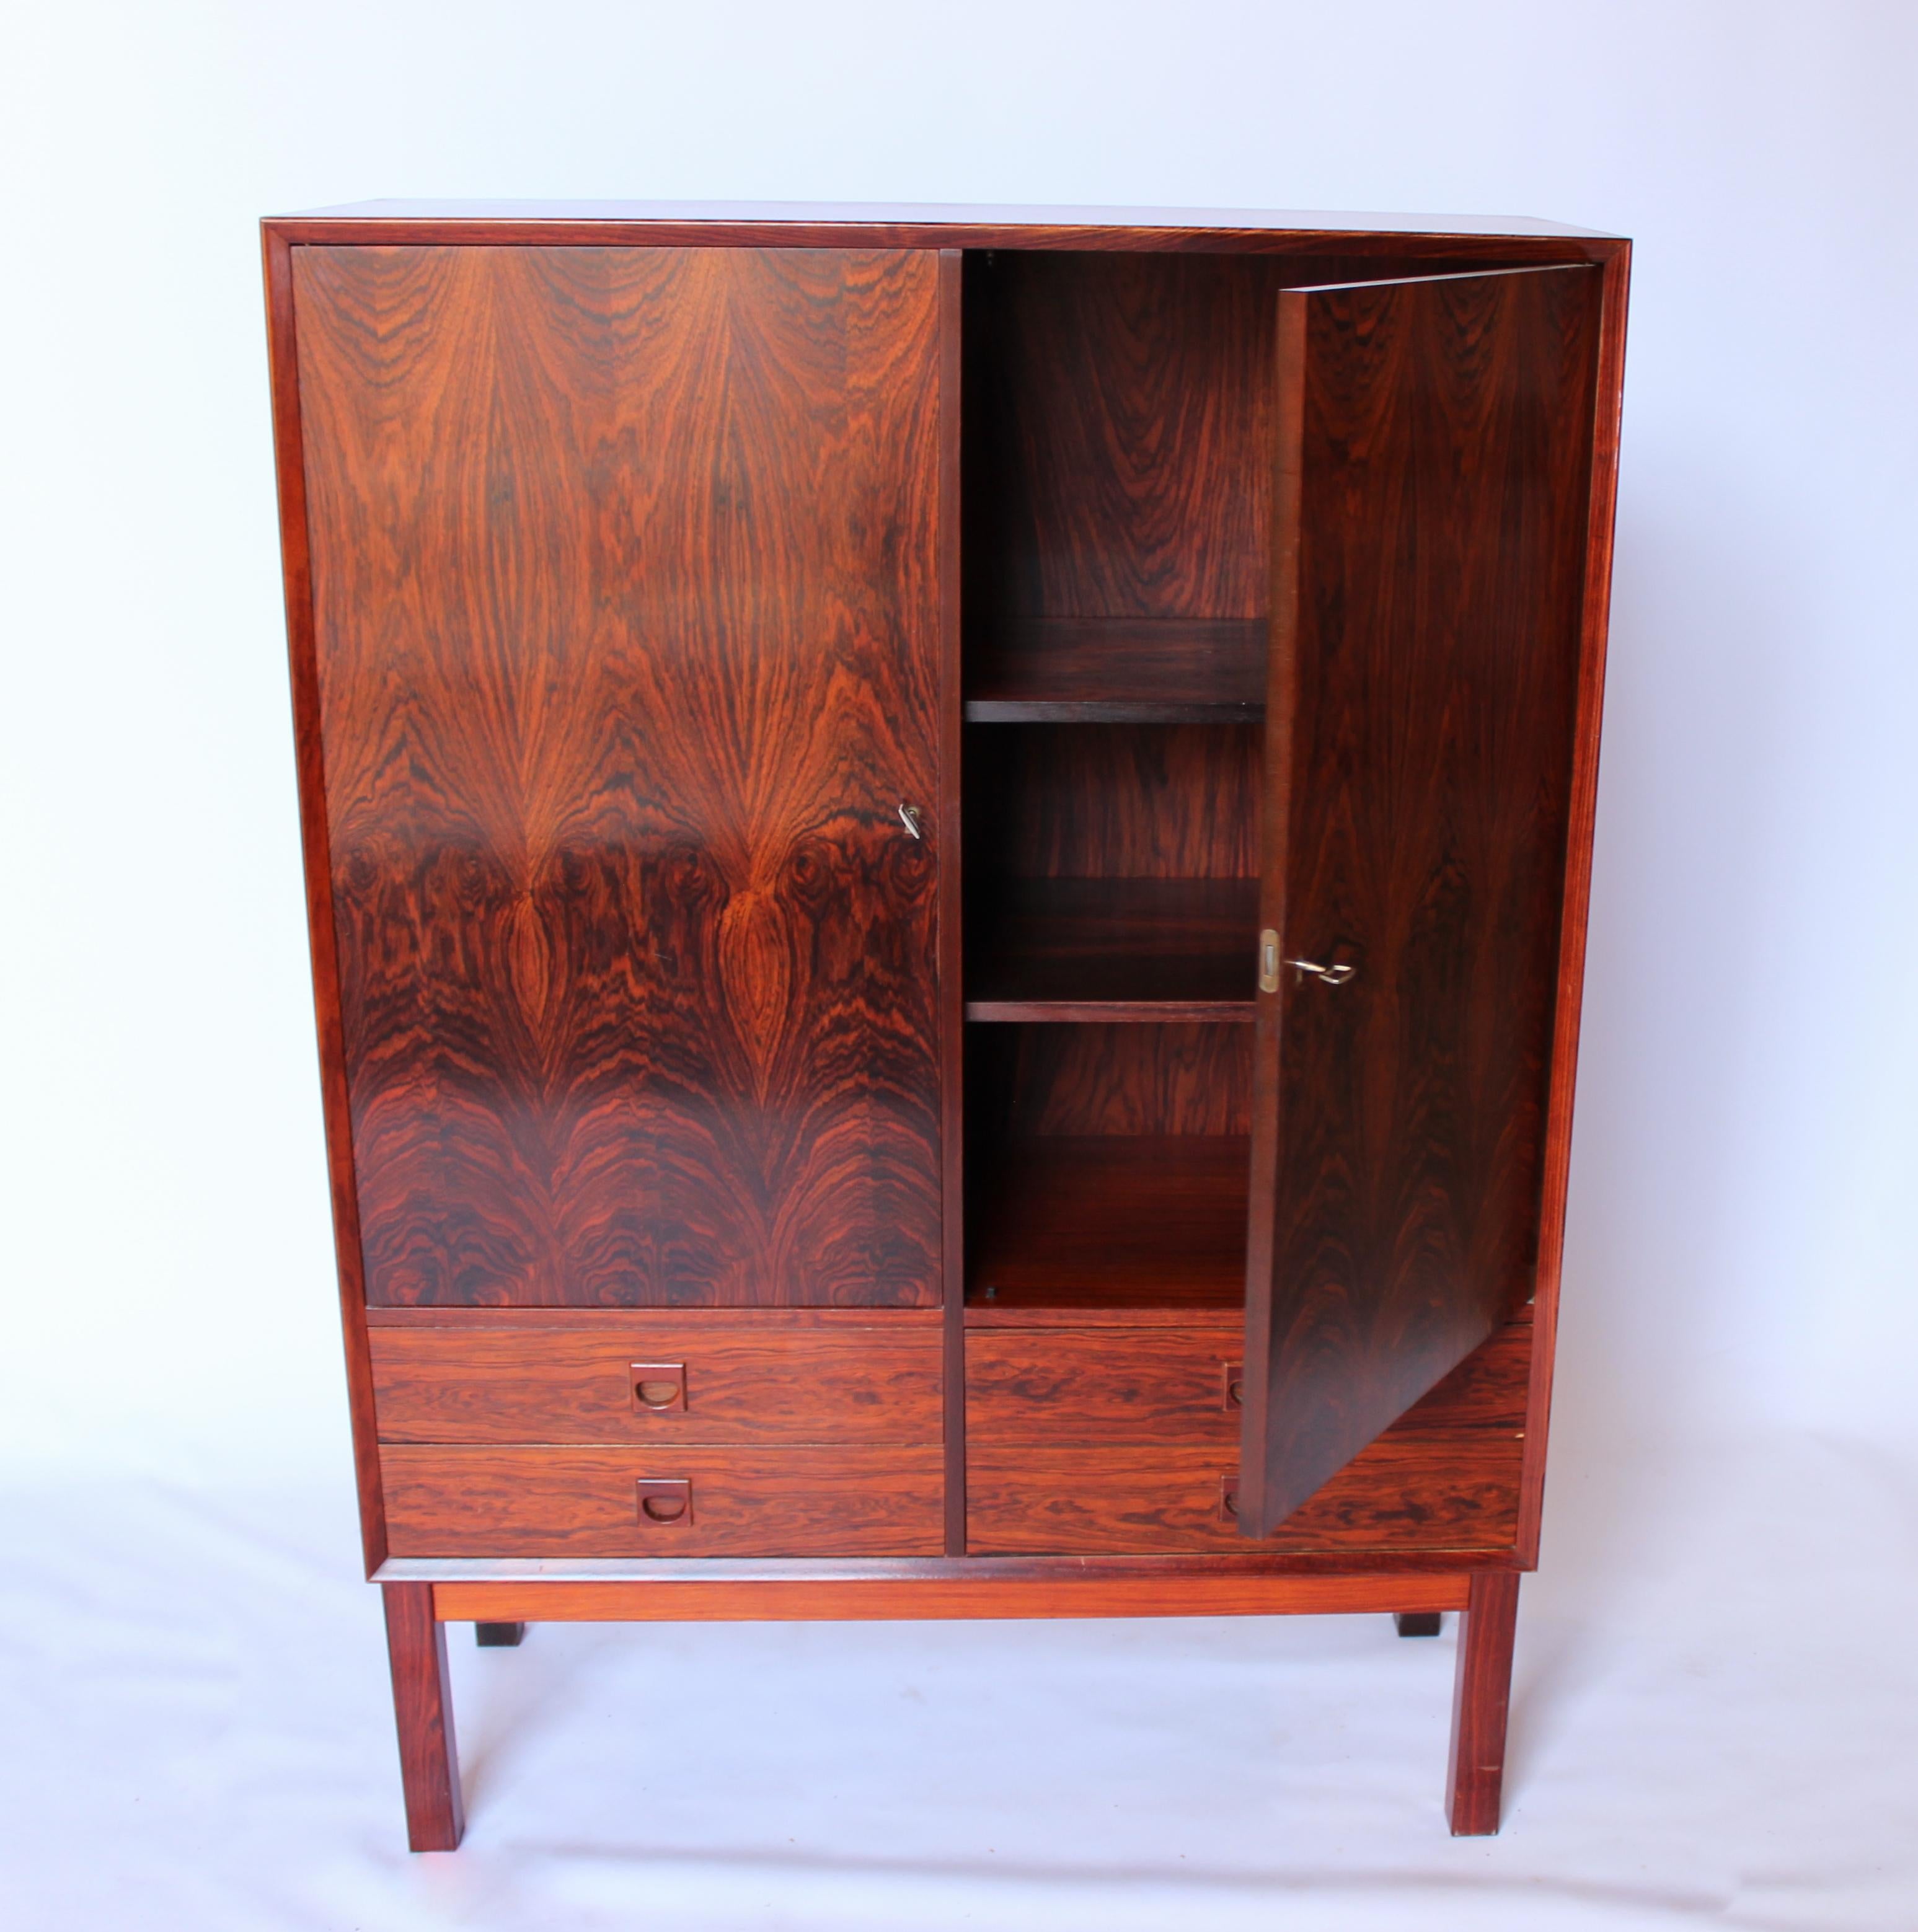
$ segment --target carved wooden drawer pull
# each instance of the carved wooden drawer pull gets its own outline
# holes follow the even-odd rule
[[[636,1482],[638,1518],[642,1527],[691,1526],[694,1520],[691,1479],[639,1478]]]
[[[632,1364],[629,1373],[634,1410],[657,1412],[683,1409],[686,1407],[686,1369],[683,1363],[658,1364]]]

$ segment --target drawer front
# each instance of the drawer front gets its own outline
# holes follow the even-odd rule
[[[1256,1542],[1241,1536],[1224,1503],[1225,1486],[1236,1478],[1236,1448],[1162,1444],[1070,1449],[1005,1446],[969,1448],[967,1463],[968,1551],[973,1555],[1148,1553],[1191,1551],[1497,1550],[1514,1541],[1522,1439],[1511,1430],[1426,1437],[1388,1432],[1291,1516],[1279,1533]]]
[[[378,1430],[383,1442],[429,1444],[749,1444],[771,1442],[937,1444],[942,1436],[941,1346],[936,1328],[902,1335],[878,1329],[737,1329],[720,1318],[670,1317],[576,1333],[549,1327],[373,1328],[370,1332]]]
[[[966,1425],[968,1444],[1079,1444],[1167,1442],[1221,1444],[1235,1462],[1242,1416],[1237,1370],[1242,1344],[1237,1330],[980,1329],[966,1336]]]
[[[938,1448],[641,1449],[596,1448],[471,1448],[388,1444],[380,1452],[389,1550],[395,1556],[434,1558],[935,1556],[943,1552],[943,1456]]]

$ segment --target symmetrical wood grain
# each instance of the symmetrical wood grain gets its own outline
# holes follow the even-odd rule
[[[1249,1533],[1268,1535],[1526,1297],[1536,1252],[1583,582],[1598,286],[1589,270],[1565,268],[1286,292],[1280,297],[1280,433],[1262,925],[1279,932],[1283,956],[1356,968],[1346,986],[1287,970],[1277,993],[1262,995],[1256,1035],[1244,1517]]]
[[[1515,1570],[1493,1570],[1472,1574],[1468,1602],[1460,1624],[1447,1791],[1447,1815],[1453,1835],[1492,1835],[1499,1828],[1520,1577]]]
[[[444,1627],[436,1618],[433,1586],[423,1582],[385,1585],[382,1594],[387,1632],[410,1850],[417,1852],[455,1850],[462,1838],[464,1824]]]
[[[944,1449],[937,1446],[848,1445],[727,1448],[674,1444],[653,1448],[382,1445],[391,1546],[398,1556],[821,1556],[874,1555],[937,1556],[944,1550]],[[635,1486],[643,1480],[689,1484],[692,1510],[685,1519],[650,1521],[639,1508]]]
[[[731,1330],[725,1317],[678,1316],[580,1329],[377,1328],[371,1334],[380,1438],[384,1442],[542,1444],[932,1443],[942,1439],[942,1339],[937,1330],[773,1333]],[[674,1406],[652,1409],[633,1397],[634,1364],[649,1362],[678,1370]]]
[[[939,1296],[941,1187],[935,799],[938,640],[936,261],[925,253],[401,247],[296,250],[301,405],[335,925],[368,1297],[376,1303],[929,1303]],[[902,801],[928,814],[923,839],[902,826]]]

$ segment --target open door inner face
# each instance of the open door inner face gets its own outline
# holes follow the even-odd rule
[[[1580,655],[1600,275],[1568,266],[1286,290],[1279,294],[1274,542],[1253,1070],[1241,1528],[1268,1535],[1528,1299],[1536,1246]]]

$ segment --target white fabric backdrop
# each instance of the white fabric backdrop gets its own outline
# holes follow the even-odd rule
[[[1917,14],[1907,4],[1494,4],[869,6],[185,0],[171,7],[23,0],[7,25],[0,105],[8,199],[0,516],[5,1382],[0,1406],[14,1834],[0,1868],[25,1924],[413,1925],[1059,1924],[1478,1923],[1899,1928],[1918,1922],[1908,1605],[1918,1598],[1915,1258],[1918,610],[1913,584]],[[1448,1651],[1338,1623],[538,1633],[521,1652],[461,1657],[474,1822],[458,1862],[404,1860],[372,1593],[358,1584],[307,990],[254,227],[260,213],[381,194],[917,199],[1532,212],[1637,238],[1613,650],[1546,1567],[1526,1590],[1507,1833],[1490,1845],[1444,1843],[1436,1807]]]

